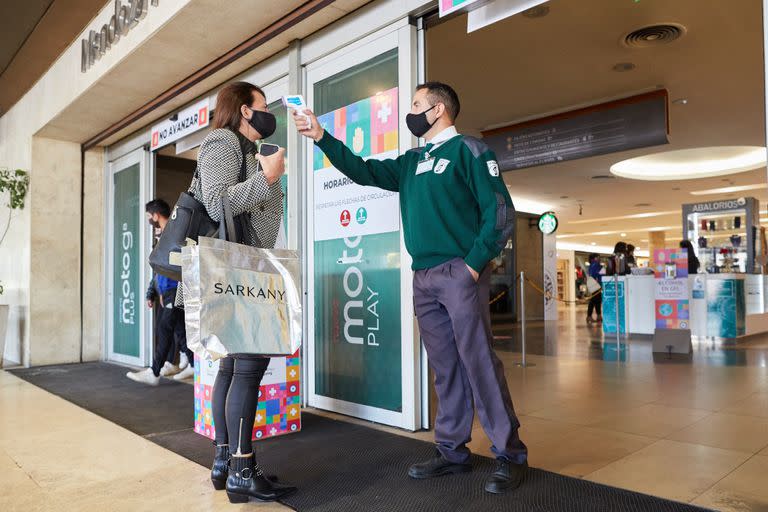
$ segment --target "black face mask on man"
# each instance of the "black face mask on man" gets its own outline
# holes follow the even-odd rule
[[[410,113],[406,115],[406,122],[407,126],[413,135],[417,137],[421,137],[425,135],[437,121],[437,119],[431,123],[428,122],[426,113],[438,106],[436,104],[423,112],[418,114],[414,114]]]
[[[247,120],[250,126],[258,132],[263,139],[269,138],[276,130],[276,119],[274,115],[268,112],[257,110],[251,108],[252,114],[251,118]]]

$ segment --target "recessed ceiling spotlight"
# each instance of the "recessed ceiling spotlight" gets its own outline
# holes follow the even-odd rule
[[[589,245],[595,246],[596,244],[596,242],[591,242],[591,244]]]
[[[712,189],[693,191],[690,192],[691,195],[705,195],[728,194],[753,190],[758,190],[768,188],[768,184],[764,183],[760,183],[758,184],[735,186],[724,187]]]
[[[655,181],[691,179],[711,177],[740,173],[760,168],[766,166],[766,148],[753,146],[720,146],[679,150],[657,153],[630,159],[614,164],[610,169],[613,174],[621,177],[640,180]]]
[[[650,207],[651,205],[651,203],[638,203],[633,206],[637,207]]]
[[[544,17],[548,15],[550,11],[550,7],[546,5],[540,5],[526,10],[521,13],[524,16],[531,19],[540,18]]]
[[[637,66],[633,63],[629,62],[621,62],[623,63],[618,63],[613,66],[613,71],[618,72],[626,72],[634,70]]]
[[[626,237],[627,235],[627,233],[621,233],[620,236],[622,237]]]
[[[673,100],[673,102],[671,103],[678,105],[686,105],[688,104],[688,100],[685,98],[680,98]]]

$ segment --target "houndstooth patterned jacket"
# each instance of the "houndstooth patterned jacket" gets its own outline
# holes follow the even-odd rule
[[[221,221],[219,208],[222,191],[227,190],[234,216],[247,212],[250,214],[252,230],[258,238],[262,248],[274,248],[283,214],[283,194],[279,180],[269,185],[253,153],[248,151],[245,155],[246,163],[246,179],[242,182],[238,182],[243,156],[243,146],[238,135],[227,129],[215,129],[209,133],[201,144],[198,159],[198,168],[199,180],[194,178],[189,191],[205,205],[208,214],[214,221]],[[183,308],[183,286],[179,286],[175,304]],[[256,241],[247,235],[247,244],[257,246]]]

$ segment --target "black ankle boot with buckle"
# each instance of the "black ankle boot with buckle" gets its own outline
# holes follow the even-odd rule
[[[252,498],[259,501],[269,502],[277,500],[295,491],[295,487],[280,484],[272,481],[266,477],[262,471],[255,463],[254,454],[247,456],[230,456],[229,474],[226,481],[226,490],[230,503],[246,503]]]
[[[230,453],[228,444],[218,445],[214,442],[215,450],[215,454],[211,472],[211,480],[213,485],[216,490],[222,490],[225,488],[228,475]]]

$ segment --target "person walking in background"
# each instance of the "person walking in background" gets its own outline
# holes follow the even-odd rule
[[[615,244],[613,256],[609,259],[606,271],[606,275],[611,276],[615,274],[622,275],[630,274],[631,270],[628,264],[628,245],[624,242],[620,241]]]
[[[575,275],[576,279],[575,281],[576,287],[576,291],[577,299],[581,300],[584,297],[585,293],[586,275],[583,269],[578,263],[575,268]]]
[[[595,291],[590,291],[591,295],[592,295],[588,304],[587,323],[591,324],[595,322],[602,323],[602,266],[599,255],[595,253],[589,254],[589,265],[588,274],[589,278],[594,280],[598,284],[599,288]],[[595,311],[597,314],[597,320],[592,316]]]
[[[694,248],[690,240],[683,240],[679,242],[679,247],[687,250],[688,260],[688,273],[689,275],[698,273],[700,266],[700,262],[695,253]]]
[[[627,247],[626,262],[628,270],[628,273],[631,273],[631,269],[637,267],[636,259],[634,254],[635,246],[631,244],[628,244]]]
[[[177,381],[194,376],[193,355],[186,345],[186,330],[183,310],[174,306],[178,285],[175,280],[156,274],[151,281],[146,297],[148,307],[153,308],[157,300],[160,307],[156,317],[156,341],[152,366],[136,372],[128,372],[125,376],[134,381],[155,386],[159,384],[161,376],[173,376]],[[166,225],[170,216],[170,207],[163,199],[156,199],[146,204],[145,209],[148,222],[162,232]],[[182,370],[172,363],[175,355],[177,345],[184,354],[189,364]]]

